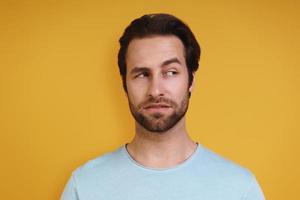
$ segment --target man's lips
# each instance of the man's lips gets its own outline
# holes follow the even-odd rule
[[[171,106],[167,104],[150,104],[146,106],[145,105],[144,109],[151,112],[155,112],[164,111],[170,108]]]
[[[150,104],[144,107],[145,109],[158,108],[167,108],[172,107],[170,105],[166,104]]]

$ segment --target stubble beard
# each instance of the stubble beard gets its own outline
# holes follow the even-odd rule
[[[155,98],[151,97],[146,101],[142,103],[137,106],[134,106],[131,102],[129,98],[128,100],[131,113],[137,122],[143,127],[150,132],[161,134],[165,133],[167,131],[176,125],[185,115],[187,111],[189,102],[189,97],[187,93],[179,104],[169,99],[163,98],[164,97]],[[144,105],[148,103],[166,103],[170,105],[173,110],[171,114],[167,114],[159,112],[154,113],[150,114],[145,114],[141,111]]]

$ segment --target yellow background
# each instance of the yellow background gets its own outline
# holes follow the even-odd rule
[[[145,13],[167,12],[174,14],[189,24],[199,41],[203,51],[188,115],[188,129],[192,138],[218,153],[250,169],[255,174],[263,189],[267,199],[273,200],[292,199],[299,199],[300,154],[299,95],[300,77],[299,60],[300,11],[299,1],[294,0],[278,1],[274,0],[236,1],[229,0],[219,1],[164,0],[114,1],[11,1],[5,0],[0,2],[0,147],[1,156],[0,175],[1,200],[51,200],[58,199],[72,170],[90,159],[114,149],[132,139],[134,131],[133,120],[130,115],[117,66],[118,39],[131,20]]]

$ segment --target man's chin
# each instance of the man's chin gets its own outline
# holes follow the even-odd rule
[[[166,126],[155,124],[150,125],[152,126],[143,126],[146,130],[152,133],[155,133],[162,134],[168,131],[170,129],[165,127]]]
[[[175,125],[176,124],[171,125],[171,124],[167,122],[171,120],[167,118],[169,117],[163,116],[157,116],[153,117],[153,116],[149,118],[148,117],[144,117],[144,120],[142,124],[139,125],[143,126],[147,131],[151,132],[162,133],[167,131]]]

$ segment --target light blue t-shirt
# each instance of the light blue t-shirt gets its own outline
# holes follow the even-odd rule
[[[221,157],[198,143],[198,145],[195,152],[186,160],[182,163],[174,167],[165,169],[156,169],[143,166],[135,161],[130,155],[125,144],[113,152],[105,154],[95,159],[88,162],[74,171],[61,196],[61,200],[264,200],[264,196],[254,176],[249,170],[245,169],[230,161]]]

